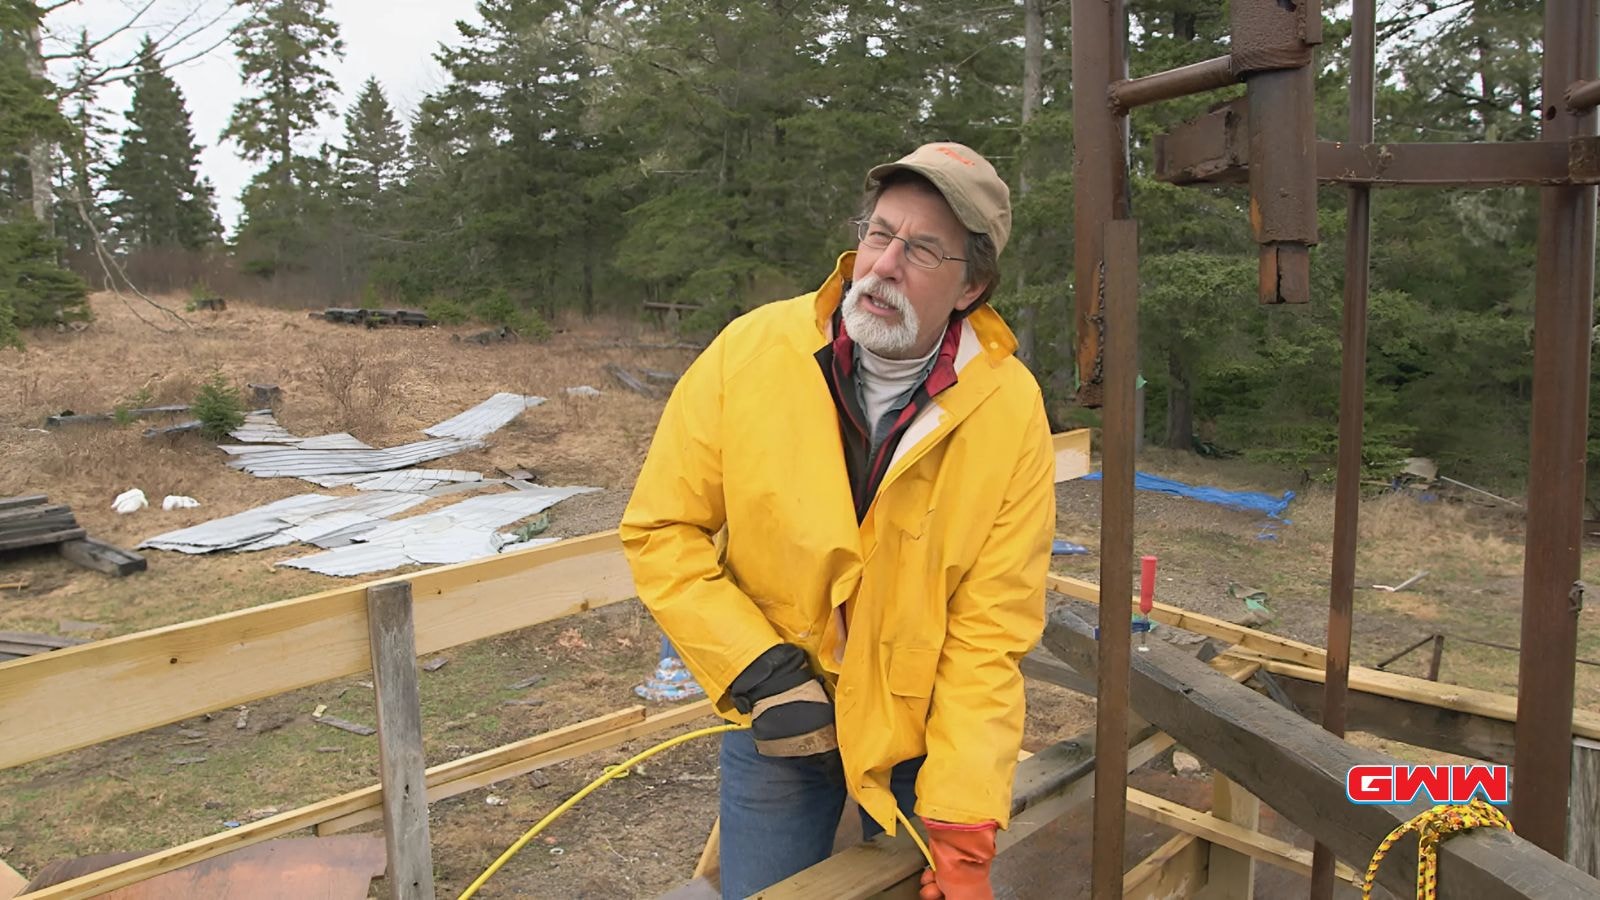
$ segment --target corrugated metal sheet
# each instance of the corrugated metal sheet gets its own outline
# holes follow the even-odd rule
[[[467,561],[496,553],[506,544],[496,531],[501,527],[536,514],[568,497],[599,490],[585,487],[561,487],[473,497],[436,512],[384,524],[357,538],[353,545],[278,563],[331,575],[346,577],[382,571],[409,564],[444,564]],[[513,546],[534,546],[530,541]]]
[[[334,433],[305,439],[294,445],[300,449],[309,450],[334,450],[341,449],[370,450],[375,448],[347,433]]]
[[[482,446],[481,442],[447,438],[439,438],[378,450],[306,450],[295,448],[275,448],[242,455],[229,461],[229,465],[260,477],[299,477],[380,472],[411,467],[427,461]]]
[[[469,440],[482,438],[500,429],[526,409],[544,403],[546,398],[501,392],[478,405],[448,420],[426,429],[424,433],[433,437],[452,437]]]
[[[483,481],[482,474],[460,470],[405,469],[400,471],[374,474],[352,483],[356,489],[362,491],[393,491],[422,493],[443,484]]]
[[[279,425],[271,412],[253,412],[246,415],[244,424],[240,428],[230,432],[230,436],[245,443],[271,443],[294,444],[303,439],[290,433]]]
[[[425,495],[397,493],[372,493],[346,497],[331,497],[319,494],[299,495],[248,511],[157,536],[139,546],[197,554],[230,548],[240,552],[261,550],[301,542],[318,542],[334,534],[346,535],[346,541],[383,523],[386,518],[406,511],[428,499]]]

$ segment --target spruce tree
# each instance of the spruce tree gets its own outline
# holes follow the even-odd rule
[[[199,149],[195,143],[188,111],[181,91],[164,69],[153,42],[148,37],[143,45],[133,80],[132,104],[119,150],[119,158],[107,173],[107,186],[118,195],[109,205],[122,240],[129,245],[141,247],[180,247],[196,249],[213,240],[219,232],[210,185],[198,177]]]

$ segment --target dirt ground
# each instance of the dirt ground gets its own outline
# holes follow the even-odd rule
[[[303,312],[236,305],[161,333],[138,321],[160,315],[100,294],[87,330],[30,333],[27,351],[0,351],[0,496],[38,492],[69,505],[94,537],[130,548],[144,538],[317,488],[292,479],[259,479],[227,468],[213,444],[195,435],[147,440],[141,424],[42,428],[48,413],[109,411],[120,403],[184,403],[213,371],[235,382],[281,385],[280,422],[298,435],[348,430],[377,447],[417,440],[421,430],[505,389],[551,398],[495,434],[486,448],[432,464],[485,472],[518,466],[532,469],[542,484],[603,487],[552,508],[551,536],[574,536],[615,527],[663,402],[622,390],[603,369],[609,363],[680,373],[695,355],[677,336],[629,321],[563,321],[549,342],[481,345],[459,340],[477,328],[365,329],[308,319]],[[253,704],[244,730],[231,709],[0,773],[0,858],[27,874],[54,859],[110,851],[167,847],[376,781],[376,742],[314,723],[308,714],[319,703],[344,719],[371,721],[369,682],[353,677]],[[1280,471],[1152,451],[1139,468],[1193,483],[1272,492],[1299,491],[1283,523],[1170,496],[1138,494],[1136,551],[1160,556],[1159,600],[1237,621],[1245,612],[1239,595],[1266,591],[1270,631],[1321,644],[1325,622],[1333,502],[1326,487],[1298,485]],[[421,677],[428,761],[437,763],[633,705],[633,689],[654,667],[659,631],[634,601],[452,650],[445,666]],[[1354,661],[1367,666],[1432,631],[1515,644],[1521,586],[1520,520],[1477,505],[1389,494],[1364,501],[1358,584],[1395,583],[1422,569],[1429,575],[1405,592],[1358,591]],[[480,893],[485,897],[652,897],[688,879],[715,813],[716,741],[705,739],[674,749],[592,796],[516,857]],[[0,589],[0,630],[107,637],[307,594],[346,582],[271,564],[306,550],[194,557],[152,551],[149,572],[119,580],[76,569],[48,553],[0,554],[0,583],[27,581],[25,589]],[[651,744],[638,742],[433,805],[432,832],[439,893],[454,896],[525,829],[602,770]],[[1049,686],[1030,687],[1026,747],[1037,749],[1093,726],[1093,702]],[[1505,692],[1515,689],[1516,655],[1460,642],[1447,644],[1442,680]],[[1099,482],[1059,485],[1059,537],[1098,546]],[[1203,806],[1203,780],[1169,778],[1159,761],[1142,783]],[[153,507],[128,517],[111,512],[111,498],[131,486],[144,489]],[[1579,666],[1579,705],[1600,707],[1600,669]],[[1594,606],[1583,613],[1580,656],[1600,659]],[[1056,560],[1061,573],[1099,578],[1094,553]],[[165,494],[193,495],[203,507],[165,513],[157,507]],[[564,389],[585,383],[603,391],[598,398],[570,399]],[[1419,653],[1391,667],[1415,675],[1427,662]],[[1600,556],[1588,555],[1586,578],[1600,577]],[[1167,833],[1144,828],[1129,849]],[[545,677],[530,689],[509,687],[536,673]],[[1082,843],[1083,833],[1063,825],[1064,839]],[[1415,757],[1418,750],[1372,741]]]

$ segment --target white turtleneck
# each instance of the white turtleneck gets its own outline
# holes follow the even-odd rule
[[[882,357],[859,343],[854,346],[857,356],[856,379],[859,399],[872,432],[872,443],[875,447],[879,442],[879,433],[884,416],[889,413],[898,413],[910,400],[912,393],[921,384],[932,367],[933,360],[942,342],[940,340],[923,357],[900,360]]]

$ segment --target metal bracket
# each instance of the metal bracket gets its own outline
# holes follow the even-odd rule
[[[1569,590],[1569,600],[1570,604],[1569,611],[1574,614],[1581,612],[1584,604],[1584,595],[1587,588],[1585,583],[1581,580],[1573,581],[1572,587]]]

